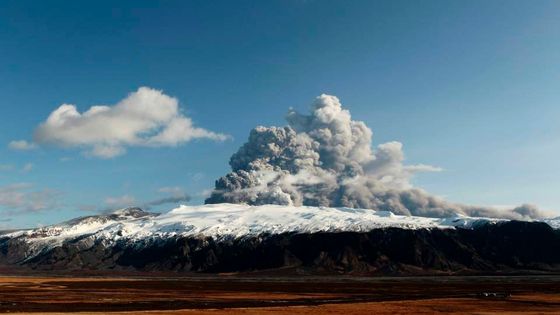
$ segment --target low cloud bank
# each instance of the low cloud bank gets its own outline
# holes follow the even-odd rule
[[[350,112],[342,107],[338,97],[323,94],[315,99],[309,116],[290,110],[287,116],[288,127],[257,127],[250,132],[249,139],[230,159],[231,172],[216,181],[215,188],[205,203],[243,203],[255,205],[268,204],[365,208],[391,211],[398,214],[434,217],[449,217],[457,214],[514,219],[531,219],[540,218],[545,215],[534,206],[526,205],[504,210],[495,208],[470,206],[448,202],[412,185],[410,179],[415,173],[441,171],[441,168],[423,164],[413,165],[404,165],[404,156],[401,143],[395,141],[382,144],[372,149],[372,131],[364,122],[352,120]]]

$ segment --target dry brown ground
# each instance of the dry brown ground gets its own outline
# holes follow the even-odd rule
[[[122,314],[243,314],[247,315],[260,314],[346,314],[538,314],[560,314],[560,277],[555,276],[505,277],[433,277],[399,278],[253,278],[214,276],[191,278],[100,278],[0,277],[0,313],[66,314],[79,312],[85,314],[115,313]],[[483,292],[510,293],[508,298],[484,298],[479,295]]]

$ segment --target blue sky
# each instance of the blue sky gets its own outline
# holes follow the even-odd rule
[[[374,144],[395,140],[403,142],[408,163],[428,163],[443,168],[443,172],[418,175],[414,180],[416,185],[452,201],[480,205],[515,205],[527,202],[548,210],[560,211],[559,123],[560,113],[560,1],[287,1],[79,1],[5,1],[0,4],[0,151],[0,206],[5,227],[37,226],[81,215],[132,199],[139,204],[162,198],[179,189],[195,197],[190,202],[203,203],[202,192],[212,187],[214,180],[228,171],[228,159],[246,139],[250,129],[258,125],[285,125],[284,116],[290,106],[304,112],[317,94],[326,93],[337,95],[356,119],[364,121],[374,131]],[[35,129],[61,104],[75,104],[81,113],[94,105],[114,105],[143,85],[160,91],[179,100],[180,116],[191,118],[195,126],[232,137],[222,142],[203,137],[171,146],[128,146],[127,153],[107,160],[85,155],[82,148],[42,145],[29,151],[8,148],[11,140],[32,140]],[[20,206],[22,197],[49,204],[37,211]]]

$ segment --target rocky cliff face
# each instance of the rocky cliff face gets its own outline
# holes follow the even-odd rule
[[[264,233],[242,237],[215,237],[198,235],[152,236],[135,240],[124,238],[111,242],[88,233],[59,243],[54,246],[44,247],[39,251],[25,238],[8,234],[0,237],[0,263],[22,266],[43,270],[68,270],[77,269],[199,272],[241,272],[265,270],[281,270],[300,273],[359,274],[379,274],[460,273],[487,273],[535,271],[542,272],[560,272],[560,231],[543,222],[504,221],[492,224],[483,224],[470,228],[441,229],[435,228],[406,229],[390,227],[373,229],[367,232],[356,232],[350,231],[305,233],[289,232],[277,234]]]

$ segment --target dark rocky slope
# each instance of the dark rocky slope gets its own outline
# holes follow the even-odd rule
[[[27,244],[20,239],[0,238],[0,262],[42,270],[74,270],[79,269],[199,272],[242,272],[277,269],[286,272],[311,273],[385,274],[472,273],[529,272],[560,272],[560,232],[543,223],[510,221],[496,224],[486,224],[473,229],[425,229],[411,230],[395,228],[378,229],[365,233],[354,232],[264,235],[253,237],[217,241],[211,238],[151,238],[133,242],[121,240],[109,246],[102,239],[80,238],[44,252],[30,259],[26,259]]]

